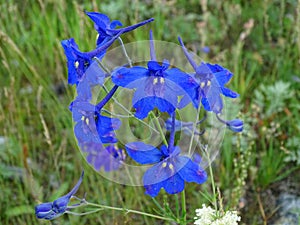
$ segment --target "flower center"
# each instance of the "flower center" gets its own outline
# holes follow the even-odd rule
[[[165,80],[165,78],[161,77],[155,77],[153,80],[153,85],[160,84],[164,84]]]

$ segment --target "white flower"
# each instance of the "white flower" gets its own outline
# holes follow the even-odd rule
[[[206,207],[203,203],[202,208],[198,209],[196,209],[196,215],[194,224],[197,225],[238,225],[238,223],[241,219],[241,217],[237,215],[237,211],[228,211],[224,213],[217,211],[213,209],[210,206]]]

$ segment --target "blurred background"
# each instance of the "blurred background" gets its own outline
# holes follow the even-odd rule
[[[189,49],[200,55],[207,62],[220,64],[233,72],[234,76],[228,87],[241,95],[233,108],[245,122],[245,131],[241,134],[232,134],[227,131],[220,155],[213,165],[215,181],[222,194],[224,209],[237,209],[242,217],[242,224],[299,224],[300,206],[300,119],[300,1],[295,0],[251,1],[235,0],[221,1],[217,0],[127,1],[95,1],[33,0],[0,0],[0,7],[0,194],[0,224],[165,224],[165,222],[147,218],[142,216],[111,211],[105,211],[81,217],[65,215],[52,222],[36,220],[33,207],[40,202],[51,201],[67,193],[76,182],[84,167],[86,175],[77,196],[82,196],[86,191],[88,201],[156,213],[155,206],[150,197],[144,196],[144,187],[132,187],[119,185],[106,180],[92,170],[81,156],[72,131],[72,118],[68,107],[74,96],[75,88],[67,85],[67,74],[66,59],[59,41],[73,37],[83,52],[94,48],[96,33],[93,29],[93,24],[85,14],[83,10],[103,12],[113,19],[120,20],[126,26],[153,17],[155,22],[123,36],[124,42],[147,40],[149,27],[154,30],[155,39],[177,43],[177,35],[181,36]],[[195,209],[208,202],[201,192],[212,194],[209,181],[202,185],[188,184],[186,189],[188,218],[193,219]],[[160,194],[157,200],[161,202],[168,201],[171,208],[175,198],[165,194]],[[203,54],[202,47],[208,47],[210,52]]]

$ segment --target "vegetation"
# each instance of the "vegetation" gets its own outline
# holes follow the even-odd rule
[[[155,39],[177,43],[177,36],[180,35],[186,43],[192,43],[188,47],[209,62],[218,63],[231,70],[235,74],[229,87],[241,94],[238,102],[240,113],[246,123],[243,134],[231,135],[227,132],[220,155],[214,163],[213,168],[215,181],[222,194],[224,208],[234,208],[241,212],[242,222],[246,224],[267,224],[276,214],[276,206],[269,204],[264,196],[271,190],[275,197],[279,194],[278,185],[288,180],[299,185],[300,151],[299,147],[300,117],[300,1],[295,0],[251,1],[232,0],[224,1],[213,0],[135,1],[100,1],[26,0],[22,2],[11,0],[0,3],[0,135],[0,188],[1,192],[0,217],[1,224],[46,224],[51,222],[38,221],[34,214],[34,206],[41,202],[51,201],[68,192],[78,178],[83,167],[86,173],[83,184],[78,192],[79,196],[87,192],[87,200],[93,202],[155,213],[156,205],[150,198],[145,196],[143,187],[122,186],[105,179],[94,172],[82,158],[73,135],[72,119],[68,106],[73,97],[75,89],[67,85],[67,75],[65,58],[60,41],[73,36],[82,50],[88,50],[91,43],[95,43],[95,35],[91,32],[93,24],[84,14],[84,9],[102,12],[129,25],[151,17],[155,18],[155,22],[149,25],[155,32]],[[52,224],[161,224],[158,220],[136,215],[108,210],[82,217],[64,216],[52,222]],[[201,192],[211,194],[209,181],[203,185],[189,184],[186,191],[188,218],[193,219],[195,210],[204,203],[209,204]],[[138,29],[126,36],[125,42],[148,39],[147,32]],[[156,200],[161,203],[178,201],[178,196],[169,196],[161,193]],[[200,49],[207,45],[211,51],[205,55]],[[229,113],[231,106],[227,104]],[[163,205],[167,208],[173,205]]]

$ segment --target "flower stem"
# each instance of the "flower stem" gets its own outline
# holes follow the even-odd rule
[[[154,118],[155,125],[156,125],[161,136],[163,140],[162,140],[165,145],[168,146],[168,143],[166,139],[165,135],[159,122],[158,119],[153,112],[154,111],[150,111],[150,113]]]
[[[142,215],[158,219],[169,221],[175,221],[171,218],[169,218],[144,212],[130,209],[116,207],[103,205],[99,204],[91,203],[86,201],[86,205],[87,205],[103,209],[109,209],[119,211],[125,212],[126,214],[131,213]]]
[[[211,180],[213,195],[213,202],[215,210],[218,211],[217,201],[216,190],[214,180],[213,172],[211,163],[209,154],[206,150],[208,161],[209,159],[209,169]]]
[[[185,225],[186,225],[186,202],[185,191],[184,189],[181,193],[181,197],[182,209],[182,223],[180,224]]]
[[[194,124],[192,133],[189,145],[188,156],[191,156],[192,152],[192,148],[193,142],[195,135],[197,127],[199,120],[199,116],[201,108],[201,103],[200,105],[201,100],[200,98],[199,103],[199,105],[197,111],[197,115],[196,120]],[[198,140],[197,141],[198,143]]]
[[[132,67],[132,63],[130,58],[127,53],[126,49],[124,45],[121,37],[118,37],[118,41],[119,41],[122,48],[124,54],[128,62],[130,67]]]
[[[168,148],[168,152],[171,152],[174,146],[175,138],[175,122],[176,112],[174,111],[172,115],[172,124],[170,136],[169,141]]]

